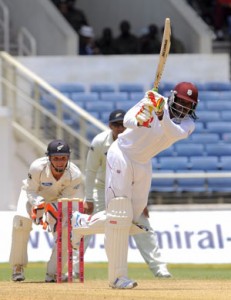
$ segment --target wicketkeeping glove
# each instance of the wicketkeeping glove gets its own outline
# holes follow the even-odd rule
[[[39,224],[43,225],[43,215],[45,211],[45,201],[41,201],[40,204],[33,206],[31,212],[31,217],[33,221],[36,225],[40,225]]]

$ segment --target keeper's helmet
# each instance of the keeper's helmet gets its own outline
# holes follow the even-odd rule
[[[195,112],[196,107],[198,103],[198,91],[197,87],[193,84],[189,82],[180,82],[175,86],[173,91],[171,91],[171,94],[168,101],[169,109],[174,118],[181,120],[185,118],[186,117],[190,117],[194,119],[194,120],[197,119]]]
[[[64,141],[62,140],[52,140],[48,145],[46,155],[49,156],[62,156],[67,155],[69,156],[71,152],[70,149],[69,145]]]

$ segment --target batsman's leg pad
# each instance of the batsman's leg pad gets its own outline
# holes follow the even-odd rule
[[[27,248],[30,232],[32,229],[32,223],[31,219],[16,215],[13,219],[12,241],[11,248],[10,257],[9,261],[11,266],[19,265],[26,266],[28,261]]]
[[[132,207],[131,202],[128,198],[124,197],[113,198],[109,203],[106,213],[105,240],[105,247],[108,259],[109,284],[113,284],[117,278],[123,277],[127,277],[127,264],[128,244],[128,240],[130,228],[132,223],[133,215],[133,211]]]

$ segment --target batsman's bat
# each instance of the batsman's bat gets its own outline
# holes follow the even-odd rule
[[[171,40],[171,28],[170,19],[166,17],[165,22],[164,30],[163,34],[161,47],[160,52],[158,65],[154,81],[154,85],[153,90],[158,91],[158,87],[162,76],[165,64],[170,50]]]

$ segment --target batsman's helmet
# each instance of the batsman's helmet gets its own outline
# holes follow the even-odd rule
[[[171,90],[171,95],[169,98],[169,106],[171,113],[172,111],[173,116],[179,119],[182,119],[188,116],[192,117],[194,120],[198,118],[197,117],[195,113],[195,110],[199,100],[198,99],[198,91],[197,87],[193,84],[189,82],[179,82],[174,88],[172,92]],[[185,109],[185,106],[181,105],[181,99],[191,103],[191,107],[186,114],[182,111]]]
[[[62,140],[52,140],[48,145],[46,155],[49,156],[69,155],[71,153],[69,145],[64,141]]]

